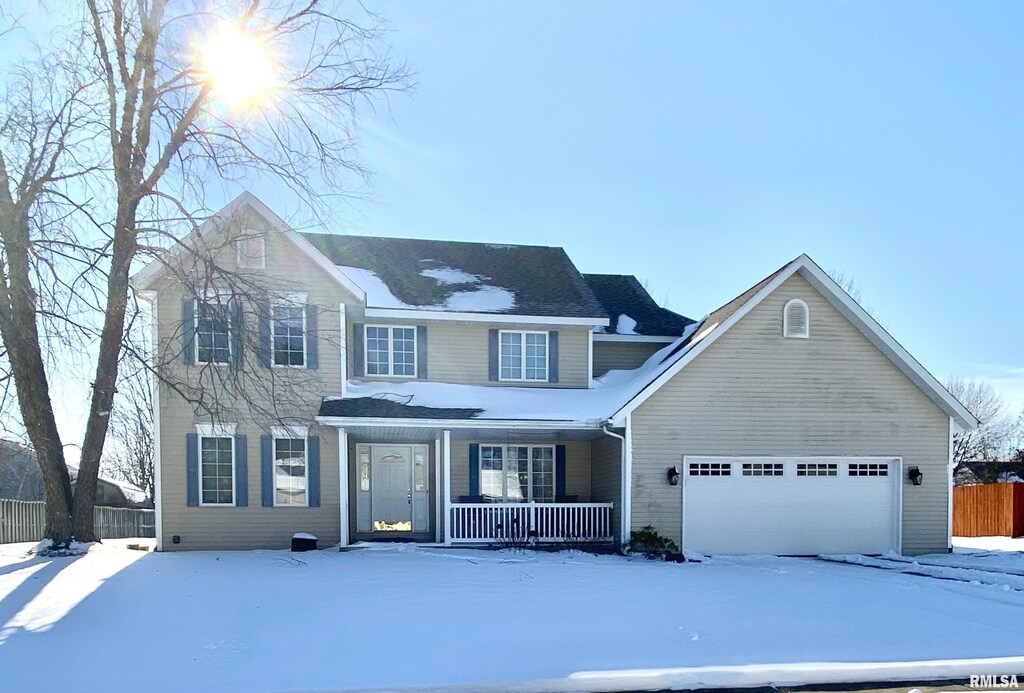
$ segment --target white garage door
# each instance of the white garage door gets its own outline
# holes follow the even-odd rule
[[[880,554],[898,547],[901,465],[900,458],[856,457],[807,458],[743,457],[685,457],[683,475],[683,548],[706,554],[753,554],[812,555],[836,553]]]

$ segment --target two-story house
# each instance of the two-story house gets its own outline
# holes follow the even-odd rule
[[[659,307],[632,276],[581,274],[561,248],[298,233],[248,192],[134,277],[134,288],[152,303],[159,385],[156,400],[158,545],[161,550],[286,547],[294,532],[312,532],[324,544],[396,539],[441,544],[488,544],[515,535],[547,542],[620,542],[648,523],[688,549],[709,553],[925,552],[949,547],[951,437],[956,428],[976,426],[978,421],[807,256],[795,260],[699,321]]]

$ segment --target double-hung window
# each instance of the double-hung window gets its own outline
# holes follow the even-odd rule
[[[486,500],[496,502],[538,502],[549,503],[555,501],[555,452],[553,446],[492,446],[480,445],[480,493]]]
[[[407,377],[416,377],[416,327],[372,326],[366,326],[365,331],[365,343],[366,375],[375,375]]]
[[[228,364],[231,359],[231,304],[229,300],[216,297],[195,301],[195,362],[199,364]]]
[[[273,442],[274,470],[274,506],[308,506],[308,475],[306,438],[301,431],[287,429],[275,432]]]
[[[272,306],[272,325],[273,365],[278,366],[302,367],[306,366],[306,323],[305,296],[297,296]]]
[[[548,332],[529,332],[501,331],[500,336],[500,350],[499,379],[505,381],[548,381]]]
[[[222,426],[214,426],[200,430],[199,437],[200,469],[200,504],[204,506],[233,505],[235,501],[234,494],[235,473],[234,464],[234,442],[233,432]]]

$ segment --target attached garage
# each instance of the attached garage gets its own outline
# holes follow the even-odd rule
[[[750,554],[815,555],[826,553],[880,554],[899,549],[902,461],[895,457],[698,457],[686,456],[683,464],[682,533],[684,548],[706,554]]]

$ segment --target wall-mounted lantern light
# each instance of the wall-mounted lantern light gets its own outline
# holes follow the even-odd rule
[[[674,486],[679,484],[680,474],[676,466],[672,466],[667,471],[667,479],[669,484]]]
[[[918,467],[911,467],[908,472],[908,476],[912,484],[916,486],[921,486],[923,479],[923,474]]]

